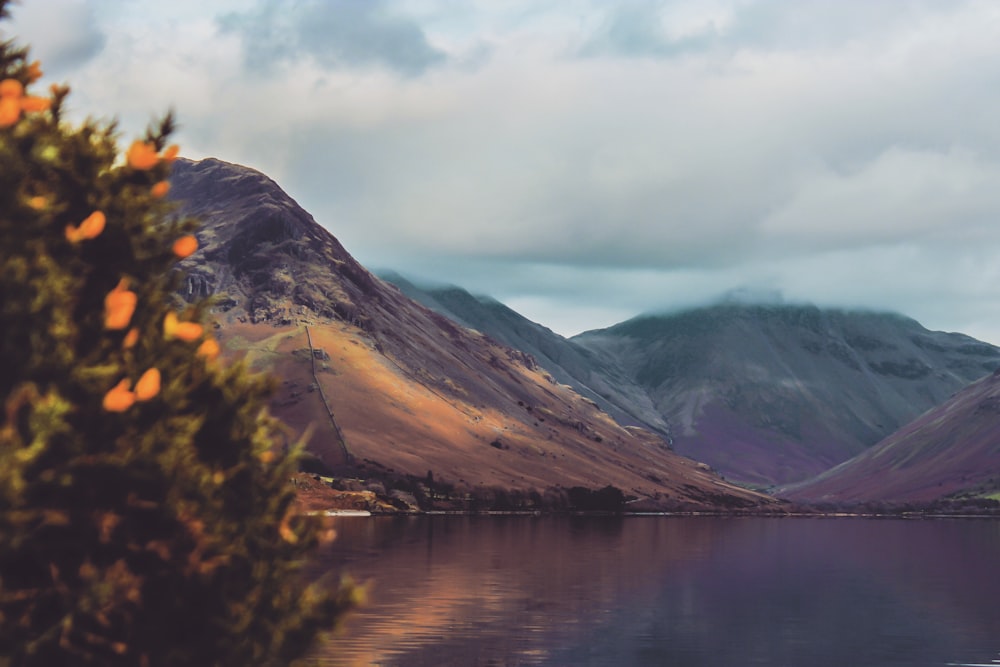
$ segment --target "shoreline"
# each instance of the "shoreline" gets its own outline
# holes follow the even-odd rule
[[[309,512],[305,514],[332,517],[409,517],[438,516],[533,517],[620,518],[700,518],[705,517],[728,518],[827,519],[895,519],[918,520],[961,519],[1000,519],[1000,513],[949,513],[910,511],[897,513],[889,512],[878,513],[868,512],[810,512],[802,511],[780,512],[683,511],[613,512],[577,511],[507,510],[414,510],[380,511],[329,509]]]
[[[994,500],[960,499],[894,503],[874,502],[839,505],[821,502],[813,504],[787,501],[770,496],[770,501],[754,505],[730,506],[693,502],[672,505],[648,498],[604,507],[579,508],[571,503],[537,504],[525,502],[526,497],[515,503],[483,503],[470,496],[435,497],[394,490],[387,492],[383,488],[358,490],[334,489],[326,479],[306,473],[297,473],[293,479],[299,511],[304,514],[330,516],[559,516],[706,517],[849,518],[883,519],[1000,518],[1000,503]]]

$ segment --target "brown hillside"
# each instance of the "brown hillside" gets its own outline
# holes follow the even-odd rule
[[[1000,489],[1000,370],[966,388],[941,405],[930,410],[863,453],[810,480],[778,490],[781,496],[797,500],[848,503],[872,501],[926,502],[957,495],[995,495]]]
[[[495,486],[540,491],[553,485],[599,487],[610,484],[664,506],[748,506],[772,501],[724,482],[702,465],[673,453],[661,438],[643,430],[622,428],[597,407],[539,369],[531,357],[458,325],[414,302],[364,269],[321,227],[271,180],[253,170],[211,159],[197,162],[178,161],[173,178],[173,196],[182,202],[182,211],[202,217],[201,249],[187,261],[186,297],[214,296],[220,339],[229,355],[245,355],[256,367],[274,372],[281,384],[273,408],[295,429],[315,428],[308,448],[331,466],[349,462],[421,477],[431,470],[436,479],[468,488]],[[329,412],[346,442],[342,443]]]

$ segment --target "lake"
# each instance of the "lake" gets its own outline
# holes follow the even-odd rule
[[[791,667],[940,666],[951,664],[1000,664],[1000,521],[985,519],[912,519],[808,518],[423,516],[338,518],[338,540],[320,554],[321,568],[343,569],[362,580],[372,579],[370,604],[346,624],[345,633],[321,647],[314,658],[317,665],[486,666],[544,665],[603,666],[695,666],[758,665]]]

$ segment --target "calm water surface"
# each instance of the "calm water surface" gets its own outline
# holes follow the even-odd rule
[[[338,519],[339,539],[322,554],[322,566],[372,580],[371,604],[351,619],[344,635],[333,639],[316,654],[317,665],[484,666],[542,665],[685,666],[763,665],[792,667],[941,666],[958,663],[1000,665],[1000,520],[916,520],[629,517],[620,518],[432,516]]]

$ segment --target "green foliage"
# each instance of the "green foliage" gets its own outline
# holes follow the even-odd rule
[[[152,187],[169,177],[170,160],[162,155],[174,122],[169,115],[149,131],[134,161],[120,158],[114,125],[89,122],[73,127],[59,117],[65,88],[52,90],[50,107],[29,100],[13,122],[0,127],[0,420],[0,665],[280,665],[298,657],[355,602],[356,588],[303,581],[304,558],[323,533],[317,521],[295,514],[289,478],[296,468],[296,454],[277,455],[278,426],[265,412],[270,383],[239,364],[227,365],[213,359],[209,332],[199,328],[205,304],[175,312],[174,241],[194,230],[194,221],[177,219]],[[27,100],[37,71],[28,65],[27,51],[8,42],[0,45],[0,81],[18,80]],[[136,305],[122,328],[109,328],[107,296],[117,288],[134,293]],[[106,225],[79,229],[94,212],[103,212]],[[183,326],[166,336],[164,322],[174,312]],[[0,125],[12,106],[0,100]]]

